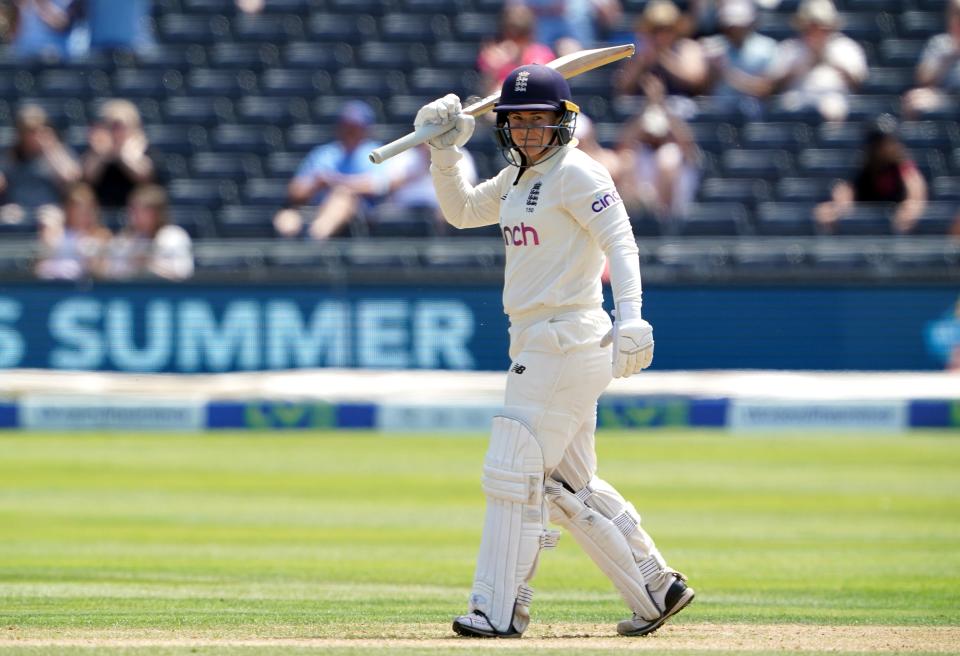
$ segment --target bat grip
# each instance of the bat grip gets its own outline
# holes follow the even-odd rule
[[[453,122],[445,125],[435,124],[424,125],[414,131],[403,136],[370,152],[369,157],[371,162],[378,164],[403,152],[425,142],[454,128]]]

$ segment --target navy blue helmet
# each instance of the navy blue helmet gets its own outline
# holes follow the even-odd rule
[[[508,163],[518,166],[526,166],[525,156],[518,148],[512,137],[507,117],[510,111],[553,111],[558,113],[559,117],[556,125],[544,126],[555,131],[547,147],[557,149],[567,144],[572,139],[579,107],[571,100],[572,96],[568,82],[559,72],[544,65],[530,64],[515,68],[504,81],[499,99],[494,107],[497,117],[495,139]]]

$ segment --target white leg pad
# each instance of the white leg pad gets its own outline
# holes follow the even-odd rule
[[[583,500],[556,481],[548,479],[545,486],[547,498],[551,506],[551,520],[568,530],[588,555],[612,582],[631,610],[638,616],[652,620],[660,617],[662,613],[652,598],[643,574],[638,564],[627,538],[627,534],[635,530],[638,525],[627,515],[619,515],[613,520],[586,505]]]
[[[487,499],[486,515],[474,583],[470,598],[469,611],[481,610],[496,630],[506,632],[512,627],[521,633],[529,622],[529,612],[532,590],[527,584],[534,574],[540,549],[556,545],[558,532],[545,530],[547,513],[543,490],[544,475],[542,450],[534,436],[524,424],[512,418],[499,416],[494,418],[490,442],[485,462],[482,483]]]

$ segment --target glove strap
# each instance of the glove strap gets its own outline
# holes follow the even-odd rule
[[[616,303],[616,317],[619,321],[624,322],[641,318],[641,303],[638,301],[628,300],[624,300]]]

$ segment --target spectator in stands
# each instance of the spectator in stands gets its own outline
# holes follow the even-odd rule
[[[702,42],[709,66],[709,78],[710,94],[751,117],[758,117],[762,110],[758,98],[764,91],[764,75],[771,66],[777,51],[777,41],[755,31],[756,11],[753,0],[727,0],[719,8],[717,19],[721,34],[704,38]]]
[[[864,48],[840,32],[840,16],[831,0],[803,0],[795,16],[795,27],[800,37],[787,40],[780,44],[775,58],[766,75],[764,94],[781,93],[780,103],[787,112],[818,111],[825,120],[843,121],[848,111],[847,97],[860,86],[867,76],[868,70]]]
[[[185,280],[193,275],[194,267],[191,238],[183,228],[170,223],[168,211],[168,198],[165,190],[158,185],[148,184],[137,187],[130,195],[127,210],[127,224],[124,230],[111,241],[99,269],[100,276],[111,279],[125,279],[149,277],[157,277],[173,281]]]
[[[294,209],[305,205],[318,206],[307,230],[307,235],[315,239],[325,239],[340,234],[350,221],[360,214],[366,213],[388,191],[390,182],[388,168],[371,163],[368,158],[368,152],[380,145],[369,138],[369,132],[376,116],[370,106],[358,99],[344,104],[339,115],[336,141],[314,148],[301,164],[288,188],[289,207],[279,212],[274,219],[274,226],[280,236],[289,237],[301,236],[304,231],[302,215]]]
[[[0,222],[19,223],[42,207],[59,205],[63,191],[71,184],[80,178],[80,167],[75,157],[59,139],[55,131],[49,124],[46,112],[40,106],[28,104],[20,108],[15,118],[16,138],[11,149],[0,161]]]
[[[576,147],[585,152],[602,164],[609,173],[618,189],[622,187],[621,182],[625,172],[624,161],[620,154],[613,150],[602,146],[597,139],[593,122],[585,113],[579,113],[576,119],[574,134],[577,140]]]
[[[65,197],[63,212],[51,213],[41,222],[39,234],[40,246],[40,256],[36,269],[37,276],[44,279],[58,279],[75,280],[93,276],[98,261],[111,238],[111,232],[102,225],[95,193],[86,183],[78,182],[71,186]]]
[[[236,6],[241,11],[248,14],[256,14],[261,12],[264,8],[265,0],[236,0]]]
[[[403,215],[428,216],[436,229],[442,231],[446,230],[447,223],[440,212],[430,172],[430,156],[429,147],[424,143],[388,161],[389,191],[383,202],[376,207],[371,216],[371,221],[386,221],[392,216]],[[463,151],[462,164],[468,181],[475,185],[478,177],[473,158],[467,151]]]
[[[665,99],[672,112],[688,117],[693,115],[694,107],[689,98],[704,92],[709,81],[707,60],[701,44],[682,35],[682,16],[676,5],[669,0],[650,0],[636,24],[637,51],[621,70],[615,84],[616,91],[621,94],[643,94],[652,103],[660,104]]]
[[[16,56],[27,59],[36,58],[65,60],[68,56],[68,42],[79,4],[78,0],[15,0],[14,5],[16,12],[14,37],[12,43],[12,51]]]
[[[672,113],[663,104],[648,104],[641,113],[626,126],[618,148],[622,158],[623,182],[618,188],[628,209],[633,209],[637,214],[648,213],[663,221],[675,216],[683,216],[694,198],[699,181],[699,152],[695,144],[689,127],[683,119]]]
[[[498,91],[507,75],[517,66],[528,63],[546,64],[555,58],[553,51],[546,45],[535,40],[536,16],[530,8],[524,5],[507,5],[503,10],[501,16],[501,34],[499,40],[487,43],[481,48],[477,62],[477,67],[483,78],[482,85],[485,95]]]
[[[151,13],[152,0],[83,0],[85,5],[85,13],[89,37],[89,48],[95,51],[138,51],[152,44],[152,36],[148,30],[148,23]]]
[[[134,104],[125,100],[109,100],[100,109],[98,122],[89,130],[89,148],[83,159],[83,178],[94,188],[101,206],[107,208],[121,208],[125,206],[132,190],[139,185],[154,181],[155,169],[153,161],[148,152],[148,141],[143,131],[139,112]]]
[[[923,51],[916,72],[917,87],[906,94],[904,98],[904,112],[906,116],[914,118],[927,112],[941,110],[948,107],[950,100],[948,94],[960,94],[960,0],[948,0],[946,14],[947,31],[930,38]]]
[[[511,4],[527,6],[533,11],[536,21],[536,40],[551,47],[560,55],[593,46],[597,39],[597,29],[609,29],[619,20],[622,10],[619,0],[512,0]]]
[[[842,181],[834,187],[831,200],[815,207],[815,218],[821,229],[827,232],[834,231],[837,223],[850,213],[856,203],[895,203],[896,207],[892,217],[892,228],[895,233],[902,234],[910,232],[925,209],[928,195],[926,181],[896,135],[896,121],[891,115],[884,115],[872,122],[865,135],[862,166],[851,181]]]

